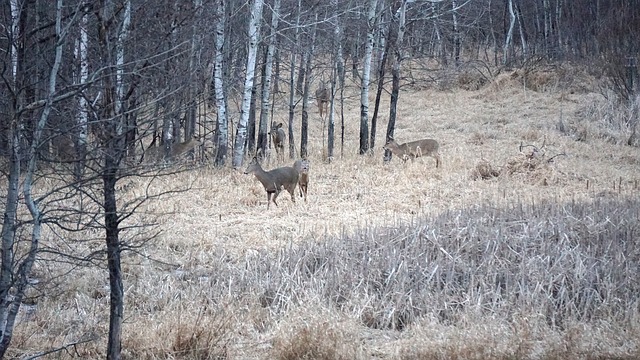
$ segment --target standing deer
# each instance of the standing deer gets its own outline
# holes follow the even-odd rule
[[[309,161],[305,158],[303,158],[294,162],[293,168],[297,170],[299,174],[299,179],[298,181],[300,193],[300,197],[302,197],[304,191],[304,201],[307,202],[307,194],[309,179],[309,175],[310,165]]]
[[[249,174],[253,173],[262,184],[266,191],[268,200],[267,207],[269,209],[270,202],[272,201],[271,197],[273,194],[273,203],[278,206],[276,199],[283,188],[287,190],[291,195],[291,199],[295,204],[295,198],[294,193],[299,177],[298,171],[292,167],[284,167],[273,169],[269,171],[264,171],[256,157],[254,157],[246,169],[244,174]]]
[[[409,158],[413,161],[416,157],[426,156],[433,157],[436,161],[436,168],[438,167],[441,161],[439,153],[439,143],[433,139],[424,139],[401,144],[398,144],[394,139],[390,139],[384,146],[383,148],[402,158],[404,163]]]
[[[284,154],[285,132],[283,128],[283,123],[277,123],[273,122],[271,128],[270,133],[274,147],[275,147],[276,153],[278,159],[282,158],[282,161],[284,161]]]
[[[320,117],[323,117],[323,112],[328,112],[328,107],[330,99],[329,95],[329,91],[326,87],[326,85],[324,81],[320,81],[319,87],[316,91],[315,96],[316,94],[316,99],[319,110]]]

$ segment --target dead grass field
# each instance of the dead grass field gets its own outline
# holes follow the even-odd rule
[[[637,198],[640,193],[640,149],[624,144],[631,131],[606,119],[612,111],[606,100],[594,90],[570,91],[552,84],[538,92],[525,87],[519,80],[506,78],[477,91],[402,88],[395,137],[400,142],[432,137],[440,142],[443,165],[436,170],[433,158],[421,158],[405,164],[397,158],[384,165],[381,150],[387,123],[388,103],[383,101],[376,145],[371,156],[357,156],[359,107],[356,96],[351,96],[345,106],[346,136],[343,157],[338,137],[335,158],[329,163],[323,159],[320,118],[315,110],[310,120],[310,171],[309,200],[292,203],[286,191],[279,198],[279,207],[266,208],[266,192],[254,177],[229,168],[220,170],[207,166],[156,180],[150,185],[139,179],[126,182],[124,198],[177,186],[191,186],[191,190],[146,204],[142,215],[130,220],[134,223],[158,216],[160,233],[136,255],[127,255],[124,269],[126,298],[123,348],[127,359],[273,359],[395,359],[632,358],[640,356],[640,334],[638,301],[627,317],[628,328],[604,321],[568,322],[559,328],[523,309],[515,309],[507,319],[497,310],[493,316],[471,312],[456,321],[445,322],[436,315],[414,319],[405,326],[370,326],[366,312],[375,302],[340,310],[313,291],[303,294],[276,287],[298,280],[295,270],[289,279],[279,279],[278,269],[295,260],[293,248],[301,244],[315,244],[320,248],[331,239],[349,239],[351,243],[374,241],[380,232],[388,234],[401,227],[424,224],[446,213],[464,217],[468,209],[490,208],[509,209],[521,204],[566,203],[598,204],[599,200]],[[96,334],[98,340],[58,354],[55,358],[102,356],[108,323],[108,275],[105,270],[83,268],[72,271],[73,279],[39,303],[35,312],[17,325],[13,351],[21,355],[50,346],[57,347]],[[500,175],[484,180],[477,177],[478,164],[488,164]],[[231,279],[256,277],[255,268],[260,268],[261,279],[241,289]],[[544,145],[544,156],[530,159],[531,147],[520,148],[520,144]],[[285,110],[277,108],[275,121],[285,121]],[[271,270],[260,261],[271,257],[276,260]],[[39,264],[40,271],[54,271],[49,264]],[[273,290],[274,296],[254,284]],[[550,163],[545,160],[564,152]]]

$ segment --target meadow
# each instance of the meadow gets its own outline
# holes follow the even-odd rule
[[[437,169],[432,157],[404,163],[396,157],[384,164],[382,147],[387,123],[388,99],[383,99],[375,146],[370,155],[358,155],[359,104],[355,86],[347,90],[344,150],[336,140],[336,156],[330,161],[324,157],[321,119],[315,110],[311,113],[309,155],[311,166],[308,203],[297,197],[295,204],[285,191],[267,211],[266,193],[256,178],[238,169],[203,166],[157,179],[125,179],[121,201],[184,185],[190,190],[145,203],[141,212],[127,221],[133,225],[157,222],[149,242],[124,258],[126,308],[122,350],[126,359],[633,359],[640,357],[640,148],[629,141],[637,115],[603,95],[597,80],[582,70],[567,68],[538,72],[536,78],[516,72],[503,74],[477,90],[466,90],[463,76],[437,86],[404,86],[400,94],[395,138],[399,143],[428,137],[439,141],[442,164]],[[88,339],[49,358],[95,358],[104,355],[109,311],[108,272],[103,268],[39,262],[36,269],[39,277],[61,281],[55,292],[46,294],[18,323],[11,350],[16,357]],[[286,121],[285,95],[275,109],[274,122]],[[279,164],[274,156],[263,167],[290,166],[294,158]]]

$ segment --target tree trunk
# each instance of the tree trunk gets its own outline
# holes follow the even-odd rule
[[[77,126],[76,159],[74,172],[77,181],[83,176],[85,167],[88,131],[88,118],[89,110],[87,102],[84,96],[78,96],[78,106],[76,122]],[[88,24],[88,16],[85,12],[81,17],[80,36],[76,50],[76,56],[79,60],[79,75],[78,82],[82,84],[87,82],[89,71],[89,63],[87,51],[88,47],[88,34],[87,30]]]
[[[258,83],[254,82],[251,92],[251,97],[249,111],[249,116],[247,124],[247,133],[245,153],[251,156],[255,156],[256,146],[256,113],[257,91],[257,84]],[[257,62],[256,65],[257,68]]]
[[[266,152],[267,146],[267,130],[268,126],[269,102],[271,91],[272,75],[274,54],[275,52],[277,31],[279,16],[280,0],[274,0],[274,4],[272,9],[271,28],[269,36],[269,43],[267,49],[264,67],[264,72],[261,95],[261,106],[259,127],[258,140],[258,147],[263,156]]]
[[[124,143],[124,116],[116,110],[122,110],[119,94],[124,83],[117,65],[125,53],[116,52],[116,59],[112,58],[109,39],[113,28],[114,4],[109,0],[104,0],[100,5],[97,12],[99,27],[98,39],[100,48],[100,56],[106,69],[116,68],[112,71],[108,70],[103,77],[103,90],[101,119],[103,130],[102,143],[105,148],[103,157],[104,163],[101,174],[103,182],[103,203],[105,227],[105,236],[110,288],[110,317],[107,350],[107,360],[121,360],[121,344],[124,296],[120,258],[119,223],[116,199],[116,185],[120,164],[126,150]],[[122,48],[127,34],[126,30],[117,33],[116,42],[116,49]],[[130,12],[124,11],[124,17],[130,16]],[[125,18],[123,23],[130,22]]]
[[[461,43],[458,23],[457,14],[458,8],[456,0],[452,0],[452,15],[453,31],[454,53],[454,63],[457,68],[460,64]]]
[[[31,242],[26,254],[21,254],[19,261],[14,258],[17,224],[18,195],[20,187],[20,136],[19,116],[21,101],[17,99],[13,103],[18,107],[13,107],[13,119],[9,133],[10,137],[11,151],[9,158],[9,179],[1,234],[2,248],[2,263],[0,269],[0,358],[4,358],[11,341],[16,318],[28,285],[28,280],[38,251],[41,234],[42,215],[37,203],[33,198],[31,190],[36,169],[36,164],[45,128],[51,111],[54,105],[54,98],[58,74],[62,61],[62,55],[66,33],[62,29],[62,14],[63,4],[62,0],[57,0],[55,29],[56,35],[55,58],[49,76],[49,81],[44,106],[32,133],[30,146],[26,157],[28,163],[23,185],[25,202],[32,218]],[[16,62],[12,75],[15,80],[14,85],[20,84],[23,77],[17,72],[25,68]],[[25,12],[16,13],[12,3],[12,15],[17,15],[14,21],[22,22],[25,18]],[[16,57],[16,61],[20,61],[21,57]]]
[[[406,16],[406,0],[401,1],[400,9],[396,12],[398,25],[394,48],[395,54],[392,69],[392,87],[390,103],[390,110],[389,119],[386,136],[386,141],[393,139],[397,114],[397,106],[399,94],[400,82],[400,69],[402,57],[402,45],[404,36]],[[392,157],[391,151],[386,150],[384,156],[384,161],[390,161]]]
[[[243,162],[245,141],[247,136],[247,124],[249,119],[249,115],[252,92],[255,76],[255,66],[258,46],[258,42],[260,38],[260,30],[263,0],[254,0],[251,12],[251,18],[249,22],[249,49],[247,59],[246,74],[243,94],[243,98],[241,112],[241,116],[238,124],[233,153],[233,158],[232,163],[234,168],[238,168],[242,166]]]
[[[225,38],[225,0],[216,0],[216,16],[217,20],[216,24],[215,41],[214,80],[214,88],[217,110],[216,141],[216,152],[214,160],[215,166],[220,167],[225,165],[227,155],[228,131],[228,123],[226,113],[226,100],[224,92],[224,86],[223,81],[224,77],[223,66],[224,55],[223,51]]]
[[[318,13],[316,13],[313,27],[311,31],[311,40],[304,57],[305,63],[305,75],[302,99],[302,109],[301,132],[301,150],[304,144],[305,151],[304,155],[300,154],[303,157],[307,155],[306,151],[308,139],[309,100],[312,76],[312,63],[314,55],[317,30],[318,17]]]
[[[372,118],[371,133],[370,146],[372,150],[375,145],[375,140],[377,124],[377,121],[380,104],[382,93],[384,87],[385,73],[386,64],[390,47],[390,38],[385,43],[385,48],[383,49],[382,56],[378,70],[378,79],[376,92],[376,96],[374,106],[374,110]],[[392,24],[390,21],[389,28]]]
[[[333,14],[335,23],[334,28],[334,65],[332,70],[330,103],[329,118],[327,132],[327,153],[328,159],[332,159],[334,156],[335,128],[335,99],[337,80],[340,75],[339,74],[343,72],[343,67],[344,67],[342,55],[342,35],[340,19],[337,0],[332,0],[331,5],[333,8],[334,14]]]
[[[301,95],[302,95],[301,123],[300,134],[301,138],[300,147],[300,157],[307,157],[308,135],[308,120],[309,116],[308,111],[308,102],[309,88],[310,86],[308,73],[303,86]],[[308,67],[310,70],[311,56],[310,51],[308,48],[307,51],[303,54],[302,58],[304,59],[305,67],[305,73],[307,68],[306,64],[310,65]]]
[[[510,62],[510,56],[509,56],[512,39],[514,25],[516,19],[513,7],[513,0],[508,0],[508,4],[507,4],[510,17],[510,21],[508,30],[505,39],[505,43],[503,51],[503,65],[507,65],[508,62]]]
[[[377,4],[377,0],[369,0],[367,11],[367,22],[368,26],[367,31],[367,38],[363,68],[363,72],[361,84],[360,125],[360,136],[359,153],[364,154],[368,152],[369,146],[368,110],[369,106],[369,101],[368,97],[369,93],[370,73],[373,48],[374,43],[375,19],[375,12]]]
[[[293,158],[295,154],[295,146],[293,128],[293,124],[294,120],[296,103],[295,102],[296,86],[295,71],[296,57],[299,40],[299,34],[301,7],[301,0],[298,0],[296,11],[296,20],[294,38],[291,54],[290,67],[290,74],[289,85],[290,89],[289,98],[288,128],[289,150],[290,158]],[[301,143],[300,155],[306,154],[306,146],[303,148]]]

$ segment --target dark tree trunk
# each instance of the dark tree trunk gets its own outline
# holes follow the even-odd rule
[[[375,140],[377,125],[377,119],[380,106],[381,97],[384,86],[385,75],[385,71],[388,54],[390,46],[390,39],[387,39],[378,71],[378,80],[377,85],[376,96],[374,106],[374,111],[372,117],[371,125],[370,148],[373,149],[375,145]]]

